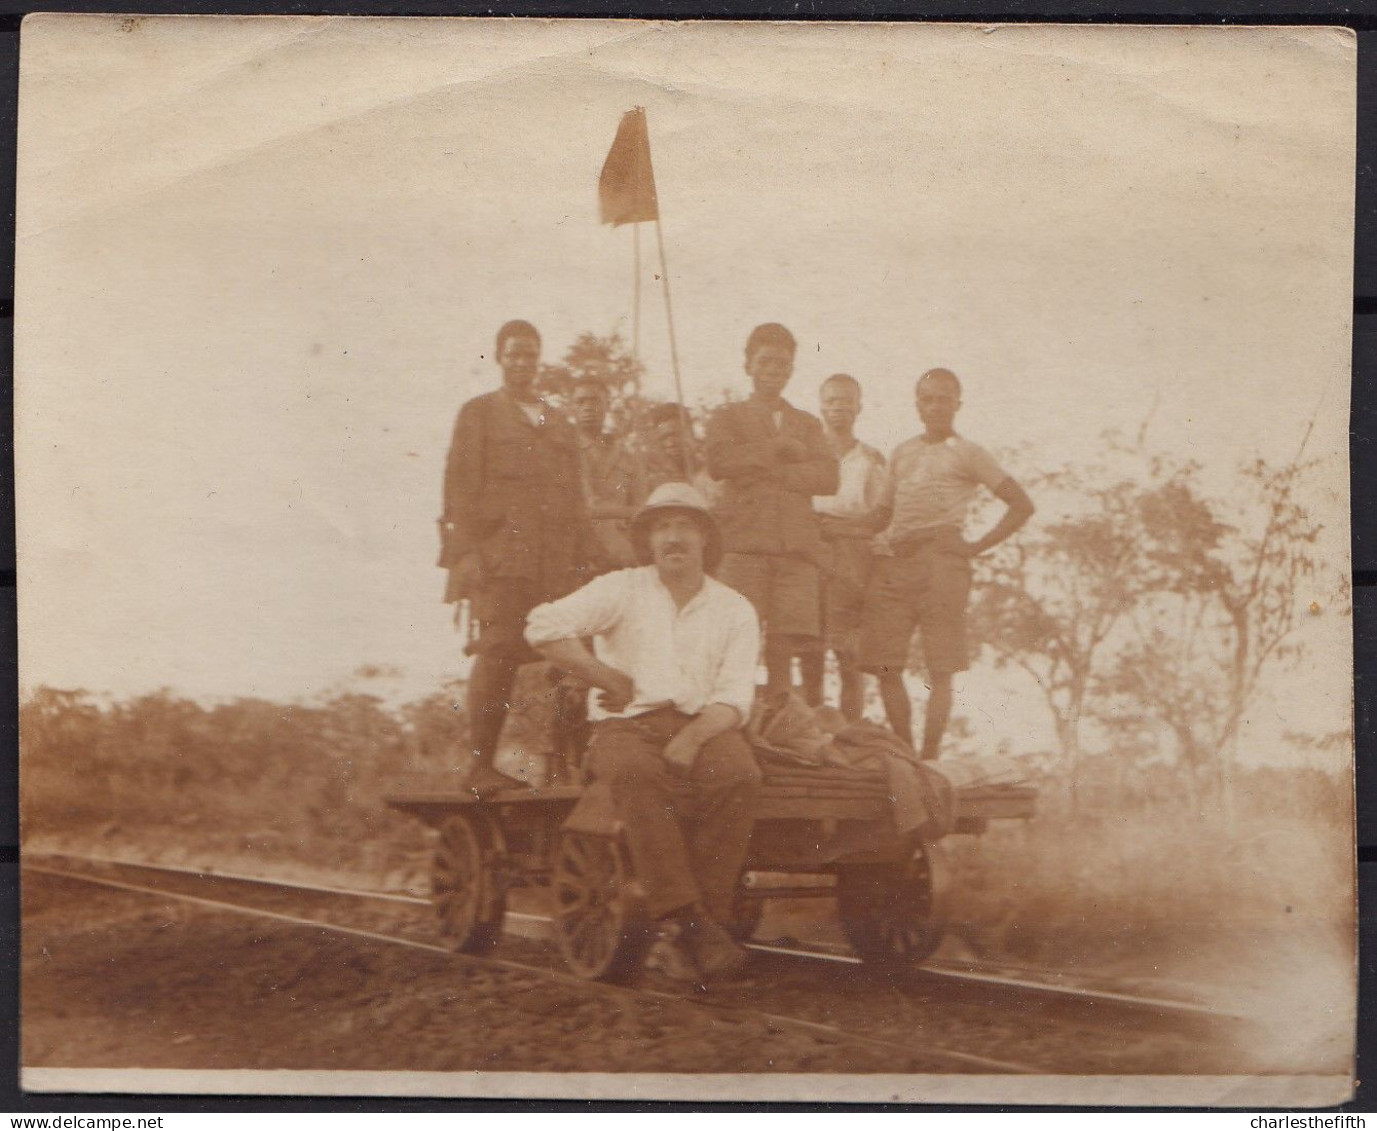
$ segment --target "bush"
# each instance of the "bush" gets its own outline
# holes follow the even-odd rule
[[[468,732],[454,687],[393,712],[375,697],[350,693],[318,707],[245,698],[208,708],[165,691],[102,707],[85,693],[43,688],[21,705],[21,810],[25,845],[127,843],[146,853],[169,849],[243,853],[313,866],[392,870],[414,855],[422,838],[414,821],[385,807],[383,798],[390,785],[405,774],[451,771]]]

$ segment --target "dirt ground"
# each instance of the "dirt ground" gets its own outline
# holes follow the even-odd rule
[[[952,1071],[922,1057],[786,1029],[757,1017],[723,1015],[688,1004],[555,983],[520,972],[365,940],[45,877],[27,880],[24,893],[23,1064],[33,1067],[121,1067],[203,1069],[463,1070],[697,1072],[909,1072]]]
[[[752,983],[684,1001],[555,980],[523,970],[265,919],[28,872],[24,888],[23,1063],[29,1067],[432,1071],[910,1073],[998,1070],[942,1056],[943,1049],[1027,1064],[1055,1073],[1236,1072],[1259,1067],[1231,1036],[1117,1022],[1088,1011],[1054,1018],[1034,1003],[971,990],[900,985],[853,966],[826,968],[760,959]],[[252,894],[228,882],[218,891],[190,876],[175,883],[188,893],[435,942],[428,909],[281,892]],[[497,957],[555,970],[559,960],[547,944],[508,938]],[[800,1029],[783,1018],[836,1027],[863,1038]]]

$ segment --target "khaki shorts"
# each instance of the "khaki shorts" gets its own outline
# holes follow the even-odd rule
[[[966,628],[966,610],[971,581],[970,557],[944,549],[939,541],[902,557],[877,557],[862,613],[858,665],[862,670],[878,674],[905,670],[914,629],[919,628],[925,664],[929,673],[948,674],[964,670],[970,665]]]
[[[727,553],[715,575],[719,581],[747,597],[754,606],[767,634],[816,637],[820,634],[820,602],[818,569],[813,563],[801,558],[781,555]]]
[[[821,605],[822,637],[819,645],[839,655],[854,656],[858,653],[861,621],[864,602],[875,560],[868,537],[832,537],[827,542],[832,568],[823,577],[821,584],[822,601]]]

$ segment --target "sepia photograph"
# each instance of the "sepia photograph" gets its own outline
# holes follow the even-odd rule
[[[1349,464],[1356,97],[1356,36],[1344,28],[400,18],[35,15],[21,28],[15,325],[22,909],[21,1084],[28,1091],[1121,1106],[1315,1107],[1353,1094],[1357,986]]]

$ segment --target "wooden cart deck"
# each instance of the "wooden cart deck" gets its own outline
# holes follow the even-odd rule
[[[791,768],[776,774],[767,774],[757,813],[757,821],[792,820],[882,821],[886,816],[890,802],[883,774],[828,770],[802,770]],[[448,775],[409,779],[385,797],[388,804],[433,824],[457,808],[480,805],[499,814],[510,807],[547,806],[570,811],[583,795],[586,787],[574,785],[505,791],[481,802],[456,786]],[[955,788],[955,833],[981,832],[987,820],[1030,818],[1036,811],[1036,788],[1019,785],[975,785]]]

